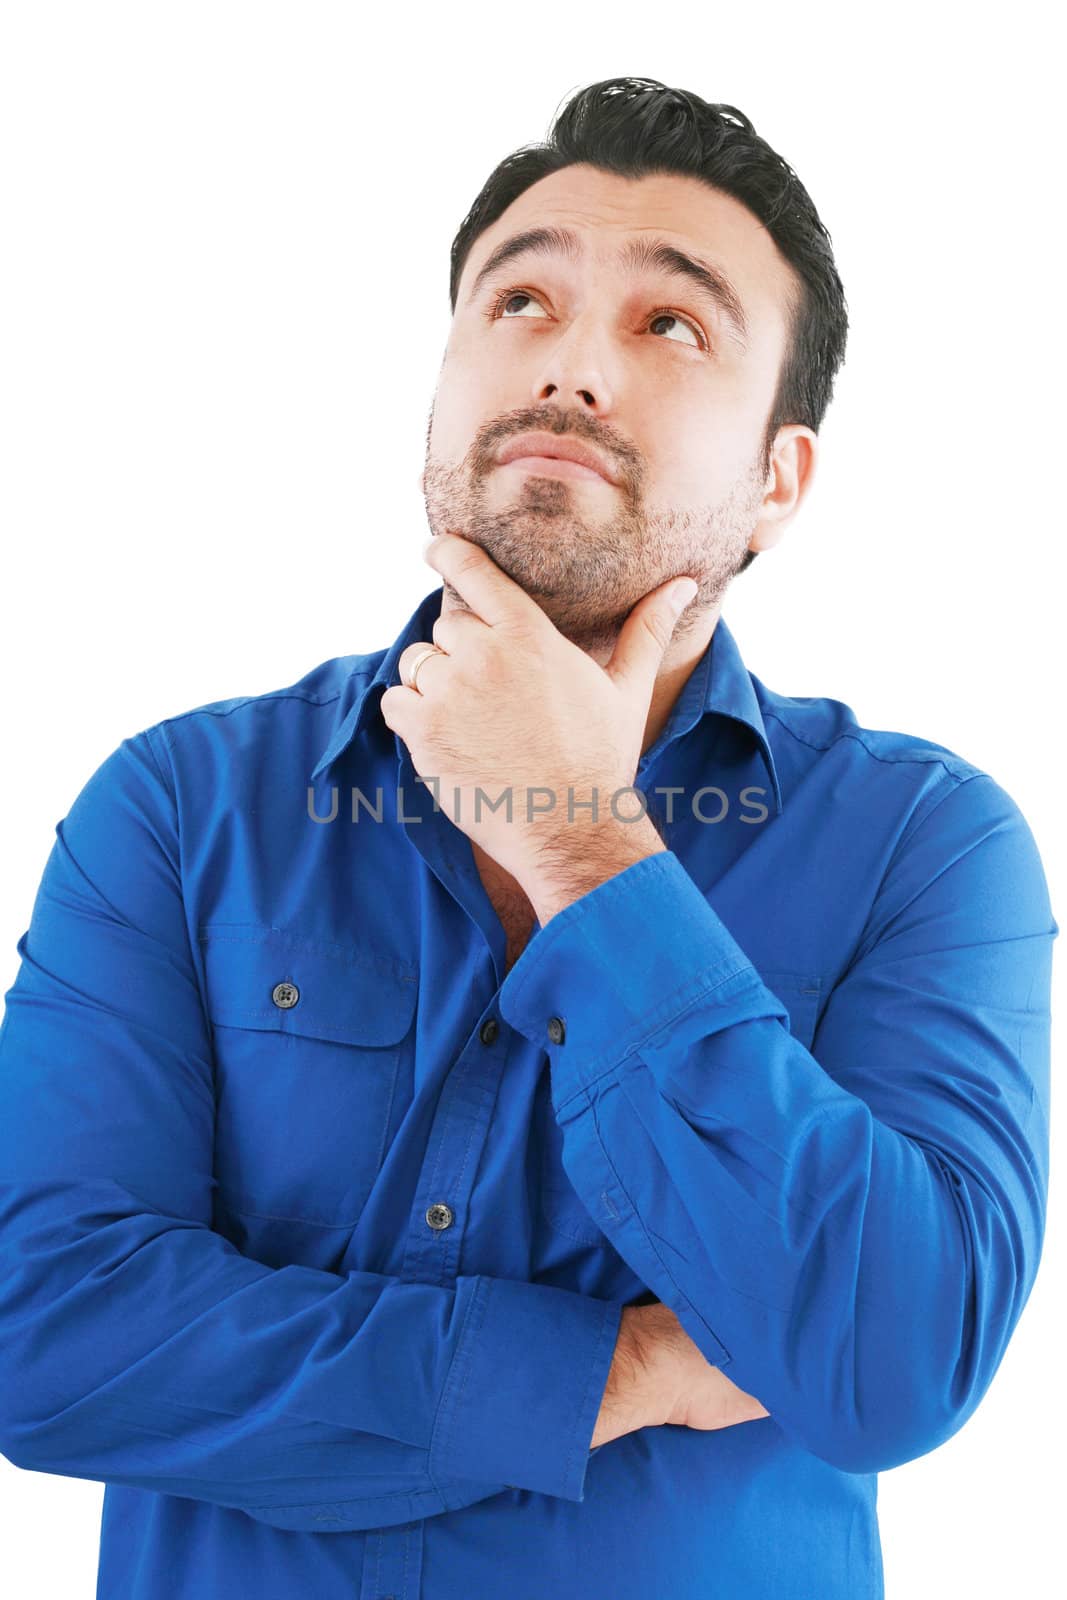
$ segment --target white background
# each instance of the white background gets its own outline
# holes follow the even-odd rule
[[[733,585],[723,611],[751,670],[779,692],[844,699],[864,725],[926,735],[991,773],[1021,805],[1042,850],[1057,919],[1067,924],[1062,828],[1063,405],[1061,56],[1037,5],[1015,4],[995,18],[972,7],[753,6],[450,6],[415,18],[407,6],[369,20],[352,4],[35,4],[0,12],[0,412],[5,780],[0,838],[0,983],[7,989],[55,827],[94,768],[127,735],[205,701],[280,688],[326,657],[384,647],[438,577],[420,558],[428,531],[419,483],[431,397],[448,330],[448,253],[454,233],[496,161],[545,133],[558,106],[585,83],[626,72],[739,106],[801,176],[832,235],[852,320],[848,356],[824,427],[814,490],[782,542]],[[947,1445],[880,1478],[879,1510],[889,1600],[1061,1593],[1063,1214],[1054,1147],[1049,1225],[1038,1283],[981,1409]],[[102,1485],[19,1470],[0,1458],[0,1587],[19,1600],[92,1600]]]

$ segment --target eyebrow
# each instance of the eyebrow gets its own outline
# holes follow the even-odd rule
[[[740,296],[722,269],[711,263],[689,254],[661,238],[641,238],[629,241],[620,254],[621,268],[631,276],[650,271],[685,280],[694,291],[727,318],[742,349],[748,349],[748,323]],[[476,276],[467,301],[472,301],[486,282],[518,257],[528,254],[551,256],[563,255],[575,262],[581,258],[581,244],[576,234],[569,229],[544,226],[524,230],[501,242],[492,252]]]

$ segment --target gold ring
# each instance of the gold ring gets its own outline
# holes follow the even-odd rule
[[[433,655],[447,653],[435,645],[430,645],[415,658],[410,666],[407,687],[417,690],[416,680],[419,669],[426,659]]]

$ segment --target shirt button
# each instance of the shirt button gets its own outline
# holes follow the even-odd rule
[[[299,998],[299,989],[289,981],[282,981],[275,985],[272,991],[272,999],[275,1005],[281,1008],[289,1008],[295,1005]]]
[[[482,1025],[479,1036],[482,1043],[486,1045],[492,1044],[497,1037],[499,1030],[498,1023],[494,1017],[489,1017]]]
[[[435,1230],[442,1230],[451,1226],[454,1220],[454,1214],[451,1208],[445,1203],[435,1203],[427,1209],[425,1214],[428,1225]]]
[[[565,1039],[565,1025],[563,1019],[557,1016],[553,1016],[548,1019],[547,1029],[550,1040],[556,1044],[562,1044]]]

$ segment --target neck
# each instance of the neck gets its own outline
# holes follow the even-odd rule
[[[690,631],[675,636],[668,648],[654,683],[642,746],[643,755],[660,735],[685,685],[708,646],[721,613],[721,604],[695,616]]]

